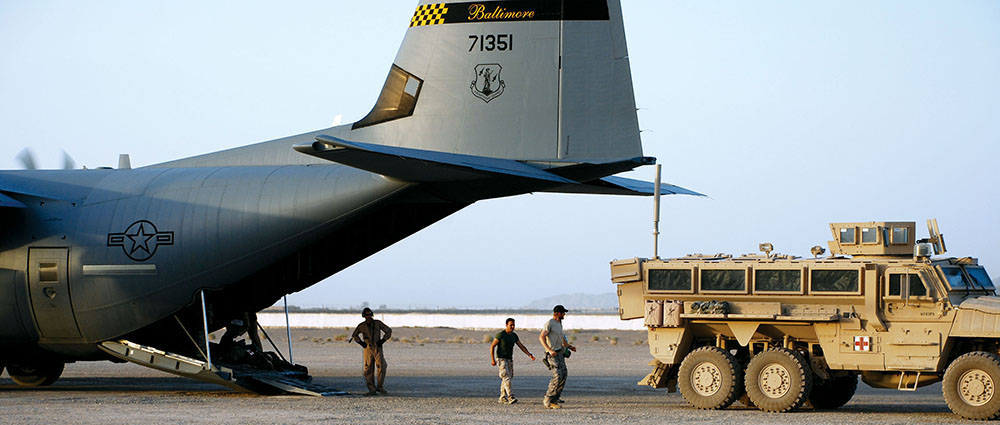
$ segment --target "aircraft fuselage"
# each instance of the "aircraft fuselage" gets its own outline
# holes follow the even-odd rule
[[[130,170],[98,170],[3,172],[4,179],[36,188],[40,197],[22,198],[27,208],[4,209],[4,233],[0,243],[0,301],[0,322],[14,325],[0,328],[0,344],[36,342],[50,351],[72,355],[92,349],[94,343],[128,334],[178,312],[192,303],[199,290],[217,291],[246,279],[314,243],[338,244],[332,239],[343,223],[394,203],[409,185],[349,167],[313,164],[309,165],[178,168],[146,168]],[[240,298],[262,308],[276,301],[280,296],[311,284],[273,282],[273,290],[240,293]],[[226,310],[216,298],[216,313]],[[357,244],[348,237],[340,243]]]

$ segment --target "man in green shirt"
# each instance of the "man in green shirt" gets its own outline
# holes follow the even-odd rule
[[[516,344],[533,362],[535,358],[519,340],[518,335],[514,332],[515,326],[515,320],[512,318],[506,318],[505,329],[497,333],[492,342],[490,347],[491,361],[491,365],[498,366],[499,362],[499,376],[501,379],[501,393],[498,401],[502,404],[515,404],[517,401],[512,392],[512,388],[511,384],[513,376],[513,348]]]

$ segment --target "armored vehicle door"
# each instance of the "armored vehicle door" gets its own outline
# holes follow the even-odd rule
[[[904,267],[888,267],[882,275],[882,312],[888,331],[885,337],[884,347],[886,367],[890,369],[924,370],[935,369],[940,358],[943,341],[942,335],[946,333],[950,324],[943,320],[945,313],[945,305],[942,301],[943,296],[932,283],[932,277],[923,269]]]
[[[29,252],[28,265],[28,281],[30,297],[35,320],[42,338],[49,339],[57,339],[80,338],[81,334],[77,325],[72,307],[69,289],[68,274],[68,253],[67,248],[31,248]]]
[[[931,281],[924,270],[904,267],[891,267],[886,269],[882,277],[883,313],[886,320],[890,322],[897,321],[933,321],[941,318],[944,313],[940,300],[941,294],[937,293],[937,288],[927,284]]]

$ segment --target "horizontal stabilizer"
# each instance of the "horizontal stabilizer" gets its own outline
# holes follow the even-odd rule
[[[612,176],[580,184],[561,186],[546,190],[546,192],[567,193],[600,194],[617,195],[650,196],[654,194],[654,183],[638,180]],[[660,195],[679,195],[706,196],[706,195],[677,186],[661,182]]]
[[[424,150],[348,141],[327,135],[319,135],[313,143],[293,146],[296,151],[371,172],[406,181],[425,183],[467,181],[500,176],[515,177],[561,183],[572,185],[576,182],[524,163],[513,160]]]
[[[21,202],[2,193],[0,193],[0,208],[26,208],[25,204]]]

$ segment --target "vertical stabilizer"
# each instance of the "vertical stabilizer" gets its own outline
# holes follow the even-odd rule
[[[619,0],[541,0],[438,3],[420,1],[376,105],[368,115],[352,125],[346,139],[409,148],[509,159],[601,162],[614,159],[634,158],[642,155],[623,25]]]

